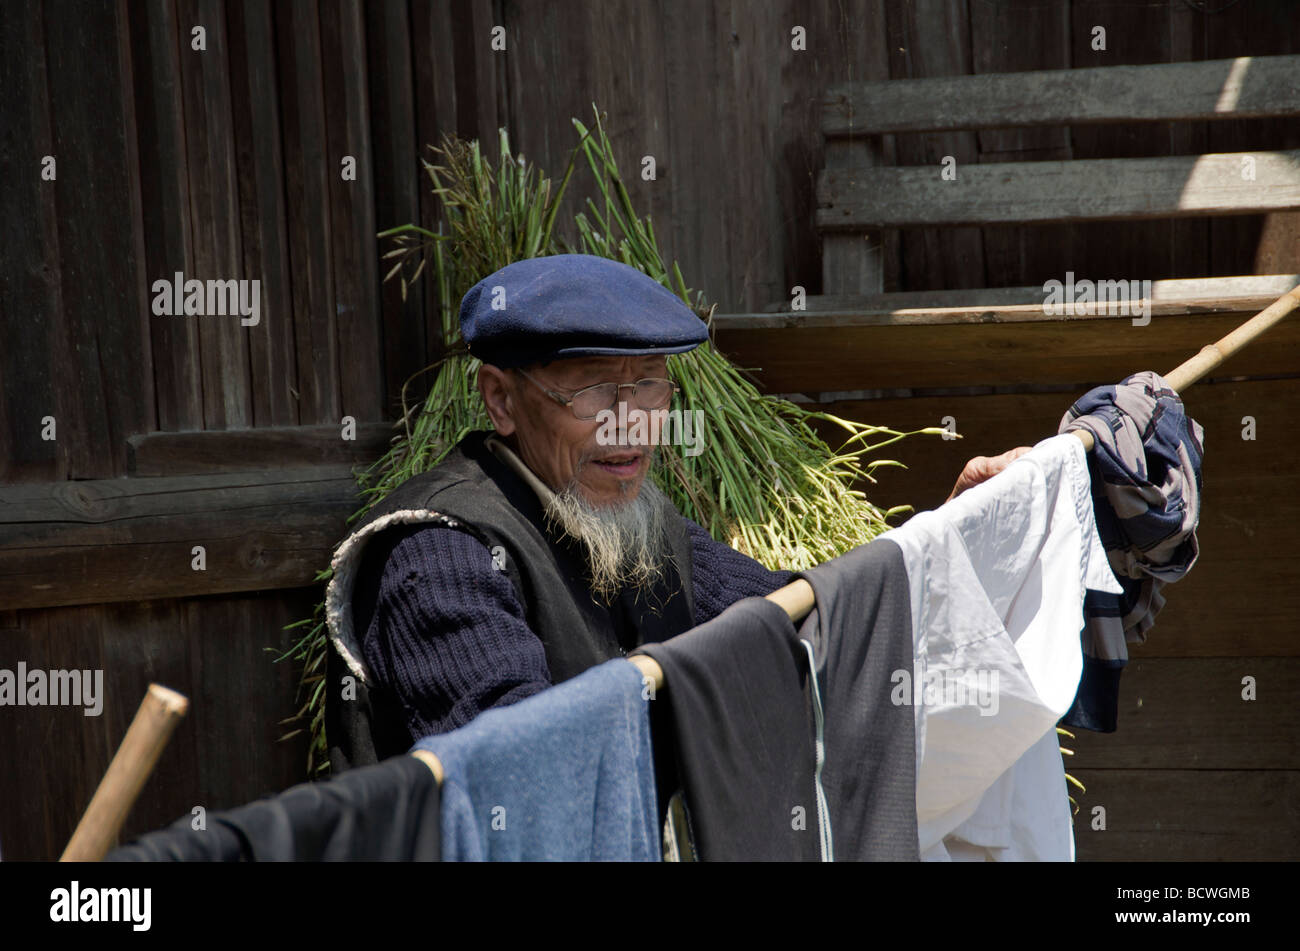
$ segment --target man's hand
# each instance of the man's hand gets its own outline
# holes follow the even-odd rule
[[[960,475],[947,501],[951,500],[967,489],[994,476],[1018,457],[1030,451],[1031,447],[1023,446],[1008,451],[996,457],[975,457],[968,461]]]

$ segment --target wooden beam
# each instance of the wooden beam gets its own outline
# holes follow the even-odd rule
[[[985,74],[838,84],[830,87],[823,100],[822,129],[827,137],[854,135],[1126,122],[1231,119],[1300,115],[1300,54],[1192,62]]]
[[[128,473],[133,476],[157,477],[210,474],[290,467],[351,464],[368,465],[383,456],[397,432],[390,423],[358,423],[355,428],[355,439],[344,439],[342,427],[337,425],[277,427],[247,429],[146,433],[128,438]]]
[[[1152,305],[1150,323],[1135,327],[1132,316],[1047,317],[1041,305],[982,310],[974,308],[943,312],[853,314],[727,315],[735,319],[715,318],[715,345],[740,367],[755,369],[761,386],[771,393],[812,393],[846,390],[1114,382],[1144,368],[1166,373],[1255,314],[1254,307],[1188,314],[1186,305]],[[1248,347],[1225,363],[1219,376],[1288,375],[1296,373],[1295,353],[1300,345],[1300,321],[1284,321],[1271,331],[1266,345]]]
[[[0,603],[9,609],[195,596],[308,585],[329,562],[334,547],[344,534],[348,517],[361,505],[349,466],[327,466],[232,474],[135,479],[121,479],[0,486]],[[205,570],[194,569],[194,546],[204,547]]]
[[[1109,221],[1264,213],[1300,208],[1300,149],[1280,152],[1245,152],[1171,157],[980,164],[958,167],[956,180],[943,181],[940,166],[920,167],[826,168],[818,177],[816,223],[819,230],[857,230],[884,227],[1011,224],[1033,222]]]
[[[922,315],[978,314],[981,321],[1001,319],[1001,309],[1040,305],[1046,296],[1041,287],[1024,286],[1020,287],[911,291],[859,296],[822,294],[806,296],[807,314],[848,314],[906,315],[910,320]],[[1207,278],[1158,280],[1151,283],[1151,300],[1161,313],[1191,313],[1236,310],[1261,310],[1300,283],[1300,274],[1270,274]],[[781,326],[781,319],[759,324],[756,314],[714,314],[714,320],[721,326]],[[762,313],[799,317],[801,312],[790,311],[789,302],[778,302],[765,306]],[[1078,274],[1079,281],[1089,275]],[[1064,281],[1064,273],[1056,279]]]

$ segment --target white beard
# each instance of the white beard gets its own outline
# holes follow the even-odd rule
[[[668,551],[666,513],[672,511],[663,494],[647,475],[635,497],[609,506],[594,506],[581,496],[576,473],[573,481],[547,503],[545,513],[548,528],[579,543],[585,552],[591,589],[596,598],[609,605],[622,589],[647,589],[662,576]]]

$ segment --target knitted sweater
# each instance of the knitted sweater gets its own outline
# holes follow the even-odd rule
[[[522,606],[506,573],[494,569],[490,550],[469,534],[444,527],[419,525],[382,532],[367,550],[352,601],[357,631],[364,631],[363,658],[377,680],[393,689],[403,706],[411,736],[417,738],[462,727],[487,708],[515,703],[552,685],[542,643],[527,626]],[[692,546],[692,573],[696,624],[708,621],[741,598],[764,595],[794,580],[791,572],[771,572],[752,559],[715,540],[699,525],[686,519]]]

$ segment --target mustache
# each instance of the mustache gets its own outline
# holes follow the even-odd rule
[[[584,451],[580,456],[575,466],[574,475],[575,480],[589,463],[620,459],[629,459],[634,457],[638,460],[649,458],[651,471],[662,463],[662,453],[659,446],[629,446],[613,445],[611,446],[598,446]]]

